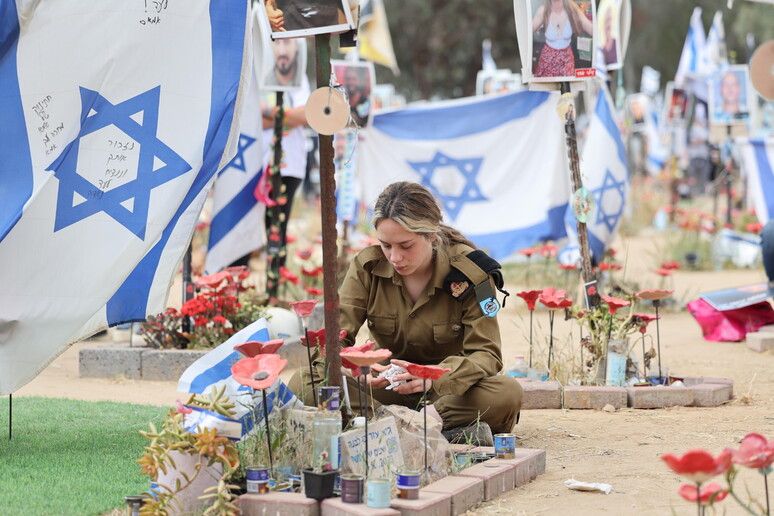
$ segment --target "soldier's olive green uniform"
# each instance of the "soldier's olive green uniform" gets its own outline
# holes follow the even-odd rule
[[[452,266],[464,273],[471,281],[471,287],[487,279],[487,274],[464,256],[473,250],[469,246],[457,245],[449,249],[449,254],[437,253],[432,278],[415,304],[403,287],[402,278],[384,256],[379,246],[368,247],[355,256],[340,291],[340,326],[348,335],[341,343],[345,346],[353,345],[358,331],[365,322],[378,347],[390,349],[392,357],[420,364],[438,365],[451,368],[450,372],[433,382],[428,397],[443,418],[445,429],[469,425],[479,417],[490,425],[493,432],[511,432],[521,406],[522,390],[518,382],[507,376],[496,376],[502,367],[500,332],[497,320],[483,315],[473,292],[460,302],[442,288]],[[372,389],[373,397],[381,404],[398,404],[414,408],[418,407],[422,394],[403,395],[382,389]],[[297,373],[289,384],[294,393],[309,393],[304,402],[311,404],[311,392],[308,386],[308,370],[301,379]],[[350,398],[354,408],[358,404],[356,382],[349,380]],[[317,378],[324,375],[322,359],[315,360]]]

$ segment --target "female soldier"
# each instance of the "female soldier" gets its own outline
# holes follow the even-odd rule
[[[405,366],[405,361],[451,368],[450,372],[435,381],[428,381],[428,414],[442,421],[444,430],[468,426],[480,419],[491,427],[492,433],[510,432],[517,419],[521,405],[522,391],[518,382],[507,376],[496,376],[502,367],[500,336],[497,320],[480,306],[477,293],[486,290],[493,296],[494,286],[501,287],[499,265],[454,229],[443,224],[440,210],[434,198],[426,188],[416,183],[398,182],[387,187],[380,195],[375,205],[373,221],[380,244],[368,247],[354,257],[340,291],[340,326],[348,334],[341,344],[348,346],[354,344],[356,334],[365,321],[378,347],[390,349],[395,366]],[[396,404],[414,408],[419,406],[423,390],[422,380],[406,372],[393,379],[405,382],[388,391],[386,378],[368,377],[376,404]],[[308,392],[298,374],[289,382],[293,392]],[[349,378],[350,392],[354,392],[356,383]],[[493,272],[499,280],[499,286],[488,274]],[[372,368],[378,372],[386,367],[377,365]],[[318,359],[318,374],[323,373]]]

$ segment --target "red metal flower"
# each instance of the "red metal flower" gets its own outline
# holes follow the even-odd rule
[[[577,269],[576,265],[572,264],[567,264],[559,263],[559,268],[563,269],[564,270],[575,270]]]
[[[310,330],[306,332],[309,337],[309,346],[304,336],[300,337],[301,345],[308,347],[320,347],[321,353],[324,352],[325,347],[326,343],[325,330],[324,328],[316,331]],[[347,335],[346,330],[340,330],[339,339],[344,339]]]
[[[278,354],[266,354],[253,357],[247,357],[240,360],[231,367],[232,375],[235,380],[240,384],[261,390],[270,387],[277,379],[280,373],[287,364],[287,360],[283,359]]]
[[[566,290],[556,290],[552,287],[548,287],[543,289],[539,295],[539,301],[549,309],[557,309],[572,306],[572,298],[566,297]]]
[[[235,266],[233,267],[227,267],[224,271],[228,273],[232,276],[232,279],[236,282],[246,279],[250,274],[250,270],[245,266]]]
[[[363,351],[353,350],[353,347],[346,347],[341,350],[341,354],[342,358],[346,357],[347,360],[356,366],[367,367],[383,360],[387,359],[392,355],[391,351],[384,349],[379,349],[367,351]]]
[[[556,256],[558,249],[556,246],[547,244],[545,244],[539,248],[539,251],[543,257],[548,258]]]
[[[275,354],[284,343],[284,339],[274,339],[265,342],[255,341],[249,341],[233,346],[235,350],[248,357],[253,357],[264,354]]]
[[[320,276],[323,272],[323,268],[319,266],[311,269],[302,268],[301,272],[303,276],[310,277],[316,277]]]
[[[198,278],[195,284],[199,287],[217,288],[221,283],[231,278],[231,274],[225,270],[219,272]]]
[[[675,270],[680,269],[681,265],[677,262],[673,260],[669,260],[669,261],[662,262],[661,267],[663,269],[671,270]]]
[[[662,276],[670,276],[674,273],[671,269],[667,269],[661,268],[654,271],[657,275],[658,274]]]
[[[639,332],[645,334],[647,329],[647,325],[651,322],[657,320],[655,319],[660,319],[660,316],[657,317],[652,315],[639,313],[633,315],[634,322],[639,325]]]
[[[345,353],[341,353],[342,366],[348,369],[356,376],[360,374],[359,367],[355,364],[351,362],[345,357]],[[374,341],[367,341],[363,344],[358,346],[352,346],[344,349],[349,349],[352,351],[362,352],[366,351],[370,351],[374,349],[376,342]]]
[[[687,451],[682,457],[671,454],[666,454],[661,457],[674,472],[687,478],[696,483],[700,484],[719,474],[723,473],[730,468],[732,456],[731,451],[727,449],[720,453],[718,457],[714,458],[710,453],[702,449],[696,449]]]
[[[648,290],[643,290],[635,294],[636,297],[650,301],[654,301],[662,299],[667,297],[673,293],[673,290],[652,289]]]
[[[609,313],[614,314],[619,309],[623,307],[631,305],[630,301],[625,300],[611,296],[600,294],[600,296],[608,305]]]
[[[529,310],[532,311],[535,309],[536,302],[542,291],[543,290],[531,290],[527,291],[524,291],[517,293],[517,296],[525,300],[526,303]]]
[[[193,409],[189,408],[182,404],[182,402],[178,399],[176,399],[176,406],[177,412],[184,415],[193,412]]]
[[[748,223],[746,226],[746,230],[751,233],[759,234],[762,230],[764,226],[763,225],[763,224],[759,222],[754,222],[756,223]]]
[[[310,286],[306,286],[304,290],[309,294],[315,296],[322,296],[324,292],[323,289],[315,287]]]
[[[308,317],[312,314],[315,307],[318,301],[314,299],[309,300],[305,300],[292,302],[290,304],[292,308],[298,316],[304,318]]]
[[[678,493],[686,500],[693,502],[697,502],[697,495],[700,499],[700,504],[704,506],[711,505],[715,502],[719,502],[726,498],[729,493],[719,485],[715,483],[708,484],[699,491],[696,485],[684,484],[678,488]]]
[[[296,285],[300,285],[300,278],[295,274],[284,266],[279,267],[280,276],[286,280]]]
[[[412,363],[407,363],[406,368],[409,373],[417,377],[429,380],[436,380],[452,369],[449,368],[444,368],[439,366],[425,365],[420,365]]]
[[[295,254],[299,259],[303,260],[307,260],[311,257],[313,253],[313,249],[311,247],[309,248],[297,250]]]
[[[757,433],[750,433],[744,437],[738,450],[732,450],[732,459],[734,463],[754,469],[763,469],[771,467],[774,462],[774,440],[768,442],[765,437]]]
[[[518,249],[518,253],[525,256],[529,258],[530,257],[534,254],[538,252],[538,249],[534,248],[527,248],[519,250]]]

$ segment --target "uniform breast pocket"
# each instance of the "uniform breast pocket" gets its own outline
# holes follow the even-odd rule
[[[392,340],[396,331],[396,316],[390,315],[369,315],[367,324],[369,330],[375,337],[378,336],[377,340],[383,348],[386,341],[392,342]]]
[[[462,352],[463,333],[463,327],[461,323],[457,321],[449,321],[445,322],[433,322],[433,334],[434,340],[437,345],[443,346],[445,352],[447,356]]]

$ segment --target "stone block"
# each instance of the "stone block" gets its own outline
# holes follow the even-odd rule
[[[688,388],[693,391],[693,406],[700,407],[715,407],[727,402],[731,399],[731,386],[727,384],[702,383]]]
[[[399,511],[402,516],[448,516],[451,511],[451,495],[443,493],[428,492],[420,488],[419,498],[415,500],[399,499],[393,499],[391,502],[391,507]]]
[[[571,409],[595,409],[600,410],[608,404],[614,406],[617,410],[627,406],[627,393],[625,387],[615,386],[564,386],[564,408]]]
[[[514,488],[516,469],[515,465],[496,459],[492,459],[482,463],[474,465],[459,472],[457,476],[471,477],[481,479],[484,483],[484,501],[489,501],[506,492]]]
[[[766,325],[759,328],[758,331],[759,332],[774,334],[774,324],[769,324],[771,325]]]
[[[627,390],[629,407],[642,409],[649,408],[662,408],[674,406],[690,406],[693,402],[693,391],[686,387],[666,386],[655,386],[653,387],[628,387]]]
[[[245,494],[240,496],[238,500],[238,505],[241,511],[241,516],[262,516],[266,515],[279,516],[320,516],[320,504],[315,500],[307,497],[301,493],[270,492],[270,493],[260,495],[256,494]]]
[[[195,361],[208,352],[208,350],[154,350],[145,350],[142,355],[142,380],[169,381],[177,381],[185,370]]]
[[[529,481],[534,480],[540,474],[545,473],[546,467],[546,454],[545,450],[540,449],[518,448],[515,451],[515,460],[526,458],[528,459],[527,466],[527,474]],[[521,471],[517,468],[517,474]]]
[[[392,508],[370,508],[364,503],[360,504],[344,503],[340,497],[324,499],[320,505],[321,516],[348,516],[353,515],[376,516],[400,516],[401,513],[397,510]]]
[[[472,477],[464,477],[456,475],[443,478],[430,484],[422,489],[424,491],[450,495],[451,499],[451,510],[450,514],[454,516],[465,513],[468,509],[478,504],[483,501],[484,493],[483,479]]]
[[[142,379],[142,355],[144,348],[136,348],[108,346],[95,348],[87,348],[79,350],[79,377],[106,378],[124,377],[137,380]]]
[[[707,377],[703,377],[703,383],[708,384],[718,384],[727,385],[731,387],[730,396],[732,399],[734,395],[733,386],[734,388],[734,380],[730,378]]]
[[[520,382],[523,390],[522,409],[559,409],[562,407],[561,384],[557,381],[532,382],[528,381],[526,382]]]
[[[748,333],[746,336],[747,347],[752,350],[758,352],[764,352],[774,350],[774,333],[762,332],[757,332],[753,333]]]

